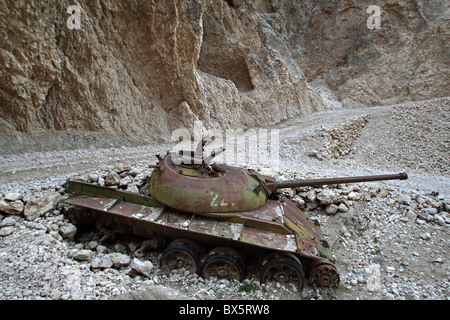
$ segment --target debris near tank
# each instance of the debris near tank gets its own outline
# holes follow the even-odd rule
[[[111,187],[131,192],[139,193],[139,188],[143,186],[146,182],[146,179],[151,175],[153,168],[149,166],[137,168],[135,167],[129,166],[121,162],[116,162],[110,165],[106,165],[99,169],[89,173],[80,175],[74,177],[75,180],[89,183],[93,183],[97,185]]]
[[[370,201],[372,197],[375,197],[383,191],[379,188],[372,188],[369,186],[362,187],[356,184],[347,186],[347,185],[340,184],[339,186],[333,187],[318,188],[308,187],[300,187],[295,189],[295,195],[293,195],[292,200],[309,211],[320,209],[324,210],[329,215],[333,215],[342,212],[347,212],[355,201]]]

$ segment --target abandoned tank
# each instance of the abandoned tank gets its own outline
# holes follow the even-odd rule
[[[106,224],[125,232],[169,243],[160,257],[160,267],[169,272],[176,269],[185,269],[209,279],[214,278],[243,281],[247,270],[259,273],[261,282],[275,281],[284,284],[294,284],[300,291],[308,279],[312,285],[325,287],[338,286],[339,277],[330,248],[320,229],[296,204],[281,193],[279,189],[303,186],[320,186],[332,184],[399,179],[407,179],[406,173],[384,175],[291,181],[277,181],[273,178],[261,175],[252,170],[210,161],[219,153],[214,153],[203,159],[202,152],[180,151],[160,158],[146,184],[144,195],[77,181],[68,181],[65,188],[71,195],[64,202],[84,209]]]

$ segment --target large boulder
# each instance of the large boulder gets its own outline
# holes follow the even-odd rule
[[[61,201],[62,197],[58,192],[51,192],[44,195],[45,196],[38,197],[34,197],[28,200],[24,211],[24,215],[25,219],[31,221],[53,210],[57,205]]]

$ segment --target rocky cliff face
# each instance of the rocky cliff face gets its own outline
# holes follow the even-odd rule
[[[359,107],[399,103],[408,100],[421,100],[436,97],[448,96],[450,92],[449,68],[450,64],[450,5],[448,1],[397,0],[377,1],[367,0],[361,1],[339,0],[325,1],[307,0],[296,6],[286,5],[283,10],[288,21],[295,21],[299,23],[288,23],[288,30],[290,50],[295,60],[304,72],[308,81],[320,87],[325,86],[335,92],[340,102],[346,107]],[[378,5],[380,9],[379,16],[379,28],[369,28],[375,12],[366,10],[372,5]]]
[[[136,1],[80,0],[80,29],[70,29],[67,23],[73,12],[67,12],[72,1],[2,0],[0,4],[0,35],[3,40],[0,44],[0,133],[39,132],[49,130],[82,130],[112,132],[150,139],[170,138],[171,131],[182,126],[191,127],[195,121],[201,121],[206,128],[246,128],[273,124],[288,118],[341,105],[355,107],[448,95],[449,91],[449,10],[445,1],[385,1],[381,7],[381,29],[369,30],[365,22],[369,16],[365,11],[370,1],[286,1],[190,0]]]

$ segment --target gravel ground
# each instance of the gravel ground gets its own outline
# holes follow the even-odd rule
[[[301,293],[289,287],[258,285],[258,274],[248,274],[243,283],[224,281],[207,281],[195,275],[184,273],[165,274],[157,267],[162,250],[150,250],[145,239],[130,236],[114,237],[103,229],[80,230],[73,236],[73,226],[58,201],[65,197],[61,185],[70,177],[98,178],[100,182],[118,161],[129,166],[134,173],[125,184],[131,189],[152,170],[147,166],[156,160],[155,153],[164,154],[170,145],[141,145],[118,138],[105,141],[95,133],[76,133],[73,137],[65,133],[47,133],[45,145],[41,137],[23,136],[0,144],[0,193],[0,210],[12,212],[0,214],[0,299],[251,299],[449,299],[450,272],[448,258],[450,217],[449,130],[450,100],[445,98],[369,109],[343,110],[314,114],[307,118],[295,119],[279,124],[281,145],[279,168],[267,164],[260,172],[282,179],[308,178],[407,172],[409,180],[357,184],[329,188],[339,201],[334,202],[342,209],[330,214],[327,207],[312,199],[324,190],[319,188],[299,189],[289,195],[305,204],[307,213],[320,223],[333,252],[341,279],[340,287],[333,289],[317,289],[307,284]]]

